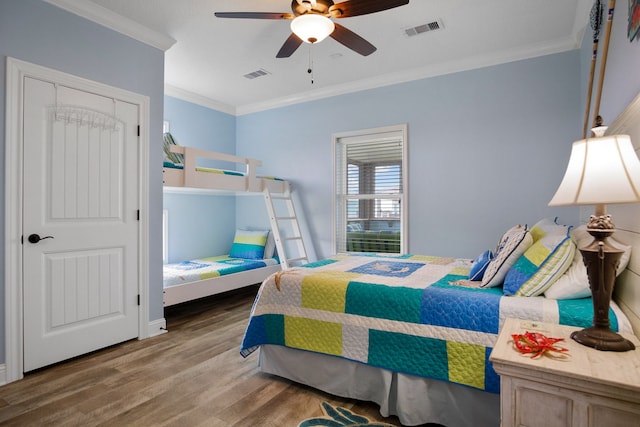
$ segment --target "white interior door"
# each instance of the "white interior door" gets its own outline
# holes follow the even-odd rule
[[[29,77],[24,77],[23,252],[23,352],[25,372],[139,336],[138,265],[139,189],[138,176],[139,136],[139,106],[119,100]]]

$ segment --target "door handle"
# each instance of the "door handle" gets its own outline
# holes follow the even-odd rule
[[[35,233],[28,236],[28,240],[29,242],[34,244],[39,242],[41,240],[47,239],[51,239],[55,238],[53,236],[49,236],[41,237],[37,234],[36,235]]]

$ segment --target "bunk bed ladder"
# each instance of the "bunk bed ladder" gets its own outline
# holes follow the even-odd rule
[[[273,235],[277,251],[281,264],[283,270],[310,262],[309,261],[292,198],[290,188],[287,186],[284,193],[271,193],[267,187],[263,192]]]

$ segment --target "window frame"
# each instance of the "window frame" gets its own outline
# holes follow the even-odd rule
[[[401,192],[396,196],[377,195],[382,199],[387,198],[400,200],[400,255],[408,253],[409,242],[408,235],[409,190],[408,175],[408,128],[407,124],[389,126],[336,133],[332,135],[333,167],[332,246],[335,253],[348,253],[346,245],[347,239],[348,205],[344,199],[349,198],[346,187],[348,171],[348,167],[338,164],[342,161],[344,144],[357,143],[389,142],[392,138],[400,141],[402,153],[400,166],[401,170]],[[371,203],[371,208],[374,209],[374,203]]]

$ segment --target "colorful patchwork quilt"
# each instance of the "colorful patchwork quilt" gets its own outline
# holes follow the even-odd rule
[[[274,259],[267,259],[257,260],[238,258],[232,258],[224,254],[223,256],[211,257],[186,261],[179,263],[164,265],[163,270],[164,288],[172,286],[221,276],[278,264],[278,260]]]
[[[245,358],[263,344],[271,344],[326,354],[398,372],[456,383],[495,393],[499,393],[499,378],[488,359],[503,321],[508,317],[586,327],[591,326],[594,311],[590,298],[575,300],[553,300],[542,297],[522,297],[504,296],[501,288],[479,288],[479,282],[467,281],[472,260],[410,255],[385,257],[376,255],[345,256],[335,257],[285,271],[267,278],[259,290],[241,346],[241,353]],[[613,302],[610,317],[612,329],[630,331],[630,324]]]

